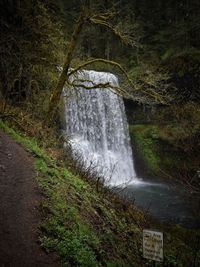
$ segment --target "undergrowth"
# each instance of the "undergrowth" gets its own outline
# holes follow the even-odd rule
[[[41,211],[44,218],[40,227],[41,231],[40,242],[47,252],[56,252],[60,258],[61,266],[86,267],[106,266],[109,267],[134,267],[152,266],[152,262],[142,258],[141,242],[142,236],[142,229],[147,228],[157,228],[164,233],[164,244],[165,258],[164,262],[155,266],[166,266],[178,267],[189,266],[187,262],[194,262],[193,266],[197,267],[200,260],[198,243],[200,239],[199,231],[188,230],[180,227],[159,225],[149,219],[133,205],[126,202],[113,193],[107,190],[96,191],[96,186],[81,179],[79,175],[74,175],[65,165],[63,161],[58,161],[51,157],[37,145],[37,140],[26,136],[20,135],[0,120],[0,127],[34,156],[36,178],[45,198],[41,206]]]

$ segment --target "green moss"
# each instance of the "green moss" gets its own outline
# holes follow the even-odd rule
[[[139,157],[139,159],[143,161],[150,175],[154,175],[165,178],[167,177],[176,176],[177,168],[181,169],[181,165],[184,160],[184,156],[181,155],[178,151],[174,149],[174,146],[170,145],[163,133],[165,129],[155,125],[130,125],[129,130],[130,128],[130,134],[132,142],[135,147]],[[189,163],[186,162],[185,166]]]
[[[160,168],[160,160],[157,139],[158,141],[158,137],[159,131],[158,133],[158,128],[155,126],[147,125],[149,126],[143,125],[130,125],[129,128],[131,139],[132,141],[135,145],[138,152],[139,156],[144,162],[148,169],[151,174],[159,174]]]

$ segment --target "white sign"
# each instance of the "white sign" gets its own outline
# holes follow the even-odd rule
[[[143,256],[144,258],[156,261],[162,262],[163,260],[163,233],[152,230],[143,230]]]

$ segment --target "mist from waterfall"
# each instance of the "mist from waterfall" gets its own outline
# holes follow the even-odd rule
[[[65,88],[63,93],[65,101],[65,135],[69,138],[73,153],[78,154],[84,161],[85,167],[95,167],[95,169],[100,175],[105,177],[105,181],[107,185],[116,186],[127,184],[127,183],[136,181],[136,176],[133,164],[133,160],[127,121],[124,104],[122,98],[112,91],[112,89],[107,89],[103,88],[87,90],[83,88],[73,89]],[[92,71],[85,70],[80,72],[70,80],[80,85],[80,81],[87,87],[97,84],[102,84],[109,83],[113,86],[119,86],[117,77],[110,73]]]

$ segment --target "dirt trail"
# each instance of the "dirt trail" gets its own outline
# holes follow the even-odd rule
[[[0,267],[41,267],[45,266],[52,267],[58,266],[58,264],[54,258],[46,254],[40,247],[38,243],[38,227],[41,217],[38,208],[37,208],[42,198],[33,177],[34,174],[32,165],[33,162],[29,154],[24,151],[24,149],[17,144],[9,137],[0,130]]]

